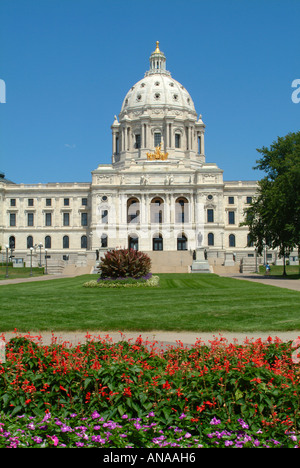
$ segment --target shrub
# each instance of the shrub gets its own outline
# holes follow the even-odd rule
[[[101,279],[108,278],[114,279],[121,278],[134,278],[136,279],[141,278],[149,274],[151,266],[151,261],[148,255],[140,251],[132,249],[115,249],[105,253],[104,257],[101,260],[100,267],[99,265]]]

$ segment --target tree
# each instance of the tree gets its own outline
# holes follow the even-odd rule
[[[298,246],[298,257],[300,253],[300,132],[290,133],[284,137],[279,137],[269,148],[265,147],[256,150],[263,156],[257,162],[255,169],[264,171],[266,175],[258,183],[258,192],[250,206],[246,211],[246,215],[244,225],[249,226],[249,239],[256,247],[259,254],[263,252],[264,244],[274,249],[279,247],[279,254],[284,257],[284,275],[286,275],[285,262],[285,255],[291,252],[294,248]]]

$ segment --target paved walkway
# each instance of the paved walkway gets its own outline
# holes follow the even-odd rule
[[[266,332],[249,332],[245,333],[217,332],[208,333],[204,332],[168,332],[156,330],[145,332],[139,332],[125,331],[121,334],[120,332],[106,331],[97,330],[89,333],[94,339],[107,339],[113,342],[117,342],[123,339],[135,341],[139,337],[143,338],[143,342],[157,342],[156,346],[161,348],[171,345],[176,345],[181,343],[185,346],[194,345],[196,341],[200,341],[204,344],[210,344],[211,342],[222,338],[229,343],[243,344],[247,340],[255,340],[260,338],[264,341],[270,337],[273,339],[278,338],[282,341],[292,341],[300,336],[300,330],[285,332],[278,331]],[[291,289],[292,290],[300,291],[300,280],[270,276],[270,277],[248,274],[240,274],[236,275],[225,275],[236,279],[252,281],[273,286]],[[62,331],[57,331],[52,334],[48,332],[31,332],[32,336],[41,336],[41,342],[46,345],[51,343],[53,337],[59,342],[68,342],[74,346],[87,340],[87,331],[81,331],[68,332]],[[29,278],[9,279],[0,281],[0,285],[22,283],[36,281],[41,281],[64,278],[73,276],[51,275]],[[16,334],[13,332],[8,332],[4,334],[6,340],[8,340]]]
[[[9,279],[0,280],[0,286],[2,285],[15,284],[32,282],[41,281],[51,280],[55,279],[70,278],[78,275],[63,275],[59,274],[61,275],[48,275],[40,276],[25,278],[17,278],[13,279],[7,278]]]
[[[246,274],[228,275],[219,275],[221,276],[225,276],[233,278],[238,279],[246,280],[255,282],[268,285],[300,291],[300,279],[290,279],[289,277],[273,276],[269,276],[245,273]]]
[[[120,332],[99,330],[90,332],[82,331],[77,331],[67,332],[63,331],[47,332],[39,332],[19,333],[18,335],[35,337],[35,341],[47,346],[53,342],[60,343],[65,343],[69,346],[75,346],[80,343],[85,343],[87,339],[100,340],[106,340],[112,343],[131,340],[131,342],[135,342],[137,338],[141,338],[144,344],[148,346],[155,342],[155,348],[164,349],[168,346],[189,346],[193,345],[197,342],[208,345],[222,339],[224,343],[242,344],[259,339],[266,341],[271,338],[274,340],[278,338],[283,342],[296,340],[300,335],[300,330],[287,332],[250,332],[246,333],[216,332],[209,333],[205,332],[171,332],[160,331],[136,332],[128,331]],[[6,341],[16,336],[15,332],[5,332],[3,335]]]

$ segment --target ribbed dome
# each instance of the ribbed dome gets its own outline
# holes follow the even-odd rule
[[[190,95],[186,89],[177,81],[172,78],[170,72],[166,71],[165,64],[166,60],[164,54],[159,50],[158,43],[156,49],[150,56],[150,68],[142,80],[138,81],[127,93],[123,102],[120,116],[124,113],[145,109],[152,107],[166,107],[167,109],[182,110],[196,114],[194,104]]]

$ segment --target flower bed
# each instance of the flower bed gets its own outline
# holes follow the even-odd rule
[[[6,344],[6,361],[0,365],[0,398],[1,404],[0,433],[0,447],[56,446],[81,447],[290,447],[299,447],[299,365],[292,360],[292,343],[283,343],[277,340],[247,342],[243,345],[233,345],[220,338],[206,346],[199,340],[191,348],[185,348],[182,344],[163,350],[154,342],[143,342],[140,338],[133,342],[123,340],[114,344],[109,337],[88,337],[87,343],[73,347],[68,343],[58,343],[54,336],[51,346],[44,346],[38,337],[17,337]]]
[[[118,279],[106,278],[104,279],[100,278],[97,280],[91,280],[83,284],[84,287],[91,288],[119,288],[126,287],[124,288],[137,287],[155,287],[159,286],[159,277],[149,274],[146,276],[138,279],[132,278],[116,278]]]

